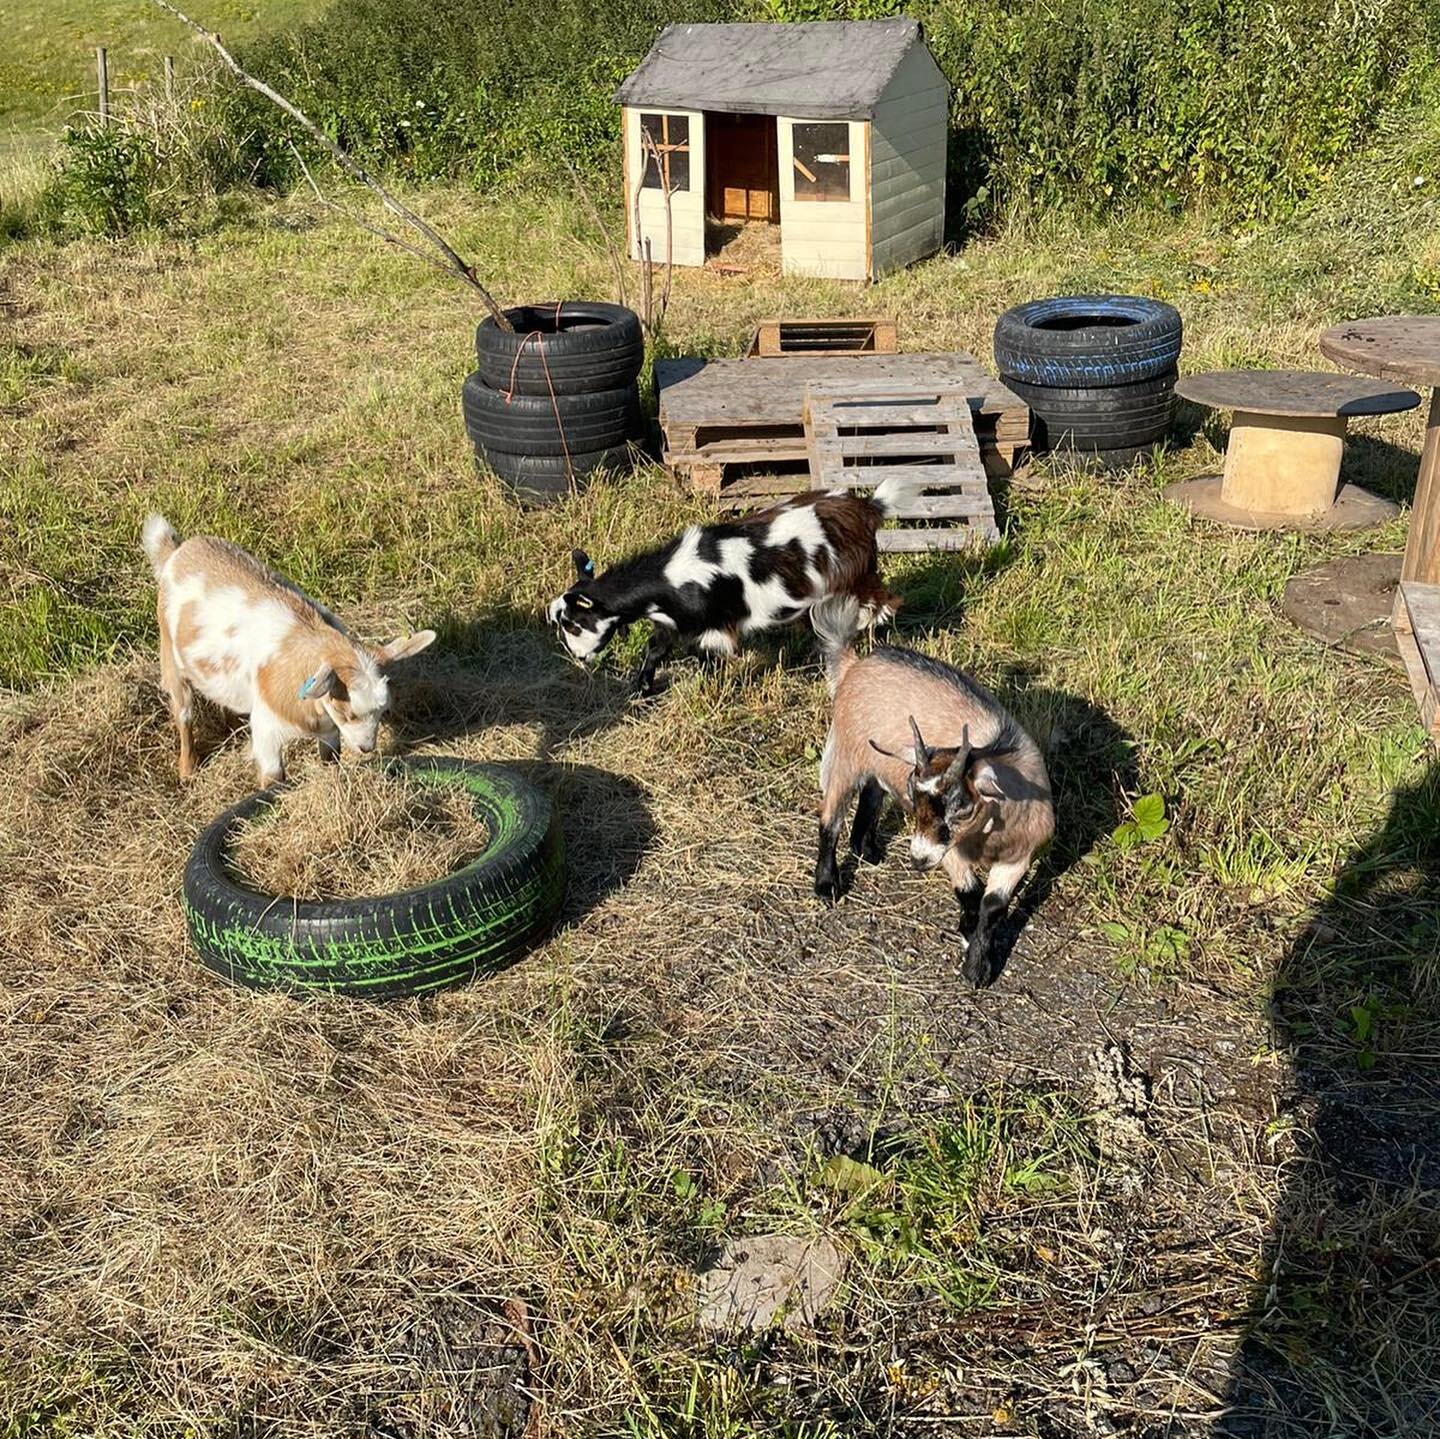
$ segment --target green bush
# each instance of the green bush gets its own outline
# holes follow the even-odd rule
[[[19,217],[12,227],[14,235],[32,229],[70,235],[122,235],[148,226],[206,225],[221,194],[253,176],[251,148],[236,125],[230,97],[216,90],[212,76],[202,75],[173,100],[141,91],[128,97],[106,125],[92,124],[65,130],[50,180],[30,212]]]
[[[247,47],[239,57],[246,68],[281,91],[354,155],[419,181],[465,175],[484,185],[537,172],[554,174],[564,158],[582,170],[618,165],[618,114],[610,96],[668,20],[727,19],[735,7],[727,0],[554,0],[541,16],[524,5],[476,5],[473,0],[337,0],[320,19]],[[285,185],[295,179],[293,158],[284,138],[294,130],[268,102],[246,91],[231,96],[232,120],[253,148],[256,171],[265,182]]]
[[[1032,203],[1071,202],[1096,210],[1140,198],[1177,206],[1198,196],[1249,217],[1282,212],[1316,188],[1372,133],[1383,109],[1412,104],[1438,50],[1425,0],[1155,0],[1139,5],[1120,0],[934,0],[919,9],[931,47],[954,87],[952,123],[968,147],[972,183],[985,183],[1008,200]]]
[[[1283,213],[1322,185],[1386,114],[1411,104],[1438,54],[1434,0],[979,0],[910,0],[952,85],[952,192],[972,220],[989,206],[1063,205],[1098,210],[1141,201],[1176,207],[1198,199],[1241,218]],[[469,0],[337,0],[321,19],[249,46],[241,60],[297,103],[354,154],[415,180],[463,177],[486,187],[575,168],[616,174],[618,122],[612,91],[668,20],[872,18],[901,11],[897,0],[555,0],[540,19],[525,6],[480,6]],[[247,152],[247,169],[266,183],[285,187],[296,179],[288,121],[262,98],[236,89],[225,103],[232,132]]]
[[[62,138],[56,177],[41,204],[41,214],[67,232],[82,234],[123,234],[148,224],[152,217],[151,201],[157,173],[157,154],[144,138],[120,127],[68,127]]]

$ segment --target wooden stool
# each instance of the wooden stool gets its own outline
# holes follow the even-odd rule
[[[1420,403],[1415,391],[1331,373],[1284,370],[1230,370],[1183,377],[1175,392],[1194,403],[1234,411],[1223,473],[1168,485],[1165,496],[1204,517],[1241,528],[1327,530],[1369,527],[1396,516],[1399,507],[1354,485],[1339,481],[1343,444],[1349,418],[1410,410]]]

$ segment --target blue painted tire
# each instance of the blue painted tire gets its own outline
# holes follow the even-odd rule
[[[1102,388],[1159,378],[1177,367],[1182,344],[1182,319],[1169,304],[1139,296],[1101,295],[1041,299],[1017,306],[1001,314],[994,331],[995,362],[1002,378],[1053,388]]]

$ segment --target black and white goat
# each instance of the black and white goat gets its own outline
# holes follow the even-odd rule
[[[585,551],[573,551],[578,582],[551,603],[547,613],[574,659],[596,659],[609,642],[639,619],[650,619],[654,628],[633,685],[640,694],[650,693],[658,665],[679,641],[692,639],[709,652],[733,656],[741,635],[795,622],[825,597],[851,596],[860,625],[874,625],[893,616],[901,602],[885,589],[877,569],[876,531],[904,491],[900,481],[883,481],[869,499],[841,490],[808,492],[770,509],[730,521],[691,527],[658,548],[626,559],[598,577]]]
[[[819,768],[822,800],[815,892],[832,902],[841,890],[835,846],[853,795],[860,794],[849,847],[871,862],[878,857],[873,834],[887,794],[911,817],[911,859],[921,870],[944,866],[970,927],[963,975],[978,988],[993,980],[993,935],[1030,863],[1055,833],[1055,813],[1048,774],[1038,746],[992,695],[962,671],[912,651],[882,645],[860,659],[853,646],[861,618],[853,599],[844,596],[813,607],[811,619],[824,652],[834,712]],[[980,871],[986,874],[982,897]]]

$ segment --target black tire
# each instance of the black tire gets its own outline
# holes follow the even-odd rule
[[[484,384],[478,372],[468,376],[462,390],[462,410],[469,436],[474,444],[515,454],[562,456],[568,452],[602,450],[621,445],[639,436],[642,426],[638,392],[633,383],[623,388],[584,394],[537,397],[516,395],[509,398]]]
[[[1010,379],[1005,383],[1030,407],[1032,416],[1032,443],[1037,450],[1109,451],[1142,449],[1163,441],[1169,432],[1174,406],[1175,372],[1157,378],[1119,387],[1063,389],[1031,385]]]
[[[1150,463],[1154,458],[1157,445],[1150,445],[1088,451],[1071,451],[1074,463],[1086,469],[1108,473],[1118,473],[1129,469],[1141,462]]]
[[[486,385],[500,391],[529,396],[567,395],[619,389],[635,380],[643,363],[644,343],[638,315],[621,305],[569,301],[559,304],[523,306],[504,311],[515,333],[502,332],[490,317],[477,328],[476,345],[480,374]]]
[[[564,456],[540,456],[505,452],[476,446],[476,457],[495,473],[512,495],[522,503],[540,506],[554,504],[585,488],[589,476],[601,469],[616,473],[628,473],[634,466],[637,451],[634,446],[626,445],[601,450],[572,452],[568,470]]]
[[[1134,296],[1103,295],[1041,299],[1017,306],[1000,315],[994,330],[994,355],[1002,379],[1050,387],[1109,387],[1159,378],[1177,368],[1182,342],[1182,321],[1177,309],[1162,302]]]
[[[519,957],[549,930],[564,898],[564,865],[561,829],[548,797],[512,768],[441,757],[389,761],[390,765],[428,783],[464,785],[490,829],[490,844],[474,863],[431,884],[396,894],[347,901],[307,902],[262,894],[235,880],[225,857],[234,828],[277,800],[275,788],[252,795],[217,818],[198,839],[183,874],[183,902],[189,933],[203,964],[229,981],[249,988],[331,993],[376,999],[435,992],[499,969]]]

